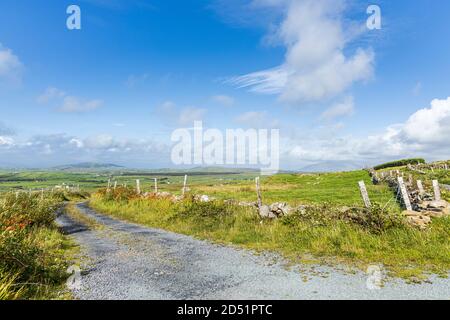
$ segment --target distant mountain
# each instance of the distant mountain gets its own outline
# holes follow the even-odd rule
[[[51,169],[58,170],[81,170],[85,169],[90,170],[95,170],[116,169],[120,169],[125,167],[117,165],[116,164],[106,163],[86,162],[82,163],[65,165],[54,167]]]
[[[355,162],[343,161],[326,161],[322,162],[306,166],[300,169],[300,171],[305,172],[334,172],[351,171],[361,169],[363,168],[363,165],[359,163]]]

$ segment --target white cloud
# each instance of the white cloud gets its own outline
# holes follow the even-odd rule
[[[233,106],[235,102],[234,98],[226,95],[216,95],[212,97],[212,99],[213,101],[218,103],[222,105],[222,106],[229,107]]]
[[[21,82],[22,75],[23,71],[23,64],[15,54],[10,49],[3,47],[0,42],[0,79],[8,83],[17,84]]]
[[[0,146],[10,146],[14,145],[14,141],[11,137],[1,136],[0,137]]]
[[[256,72],[234,78],[230,81],[241,88],[248,88],[254,92],[270,94],[278,94],[281,101],[291,103],[300,103],[321,100],[337,96],[346,90],[355,82],[369,79],[373,73],[374,54],[371,49],[357,48],[353,54],[348,54],[348,44],[364,29],[344,26],[345,20],[343,14],[347,0],[311,0],[267,1],[254,2],[259,5],[273,5],[284,8],[286,12],[284,19],[272,37],[281,42],[286,48],[285,62],[281,65],[271,69]]]
[[[278,126],[279,124],[278,120],[272,118],[267,112],[263,111],[248,111],[238,115],[235,119],[236,122],[242,125],[253,128],[273,128]]]
[[[313,161],[340,160],[362,160],[373,163],[386,160],[407,157],[424,157],[431,160],[440,159],[450,159],[450,97],[442,100],[433,100],[430,107],[419,110],[410,116],[404,123],[391,125],[384,129],[381,133],[364,137],[347,136],[318,138],[311,136],[303,137],[303,141],[288,141],[289,150],[285,150],[288,156],[298,160]]]
[[[436,99],[431,102],[431,107],[419,110],[410,117],[403,127],[400,135],[405,141],[422,144],[441,145],[448,146],[450,151],[450,97],[445,100],[440,100]]]
[[[421,82],[417,82],[412,90],[412,94],[415,96],[421,95],[420,94],[422,91],[423,86]]]
[[[321,115],[321,119],[324,120],[330,121],[340,117],[349,116],[353,114],[354,112],[354,101],[353,97],[348,97],[342,102],[334,105],[328,109],[324,111]]]
[[[37,97],[36,101],[40,104],[47,104],[55,101],[58,105],[56,110],[60,112],[67,113],[80,113],[92,111],[97,109],[103,106],[103,101],[99,99],[85,100],[75,96],[69,95],[64,91],[54,87],[48,87],[43,94]]]
[[[2,155],[0,159],[0,166],[22,166],[29,167],[58,165],[62,164],[75,163],[87,161],[98,161],[125,164],[130,166],[137,165],[144,167],[153,167],[156,165],[166,165],[170,160],[169,153],[170,149],[167,145],[156,143],[154,141],[146,139],[120,139],[108,134],[101,134],[84,138],[66,135],[67,134],[51,134],[34,136],[26,140],[16,141],[8,137],[0,136],[0,148]]]
[[[44,93],[37,97],[37,102],[40,104],[45,104],[49,102],[54,99],[61,98],[63,98],[66,94],[65,92],[54,87],[48,87],[45,91]]]
[[[145,82],[149,77],[149,76],[146,72],[145,74],[139,75],[130,75],[127,80],[126,82],[126,86],[130,88],[133,88],[137,85]]]
[[[76,97],[72,96],[66,96],[63,100],[62,106],[58,109],[58,111],[66,113],[79,113],[92,111],[99,108],[103,105],[103,101],[98,99],[95,100],[83,101]]]

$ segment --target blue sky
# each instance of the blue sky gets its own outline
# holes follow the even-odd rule
[[[25,0],[2,0],[0,7],[0,167],[37,167],[84,161],[109,161],[133,167],[170,167],[170,134],[176,128],[192,126],[194,120],[203,120],[205,126],[217,128],[279,128],[281,137],[281,162],[284,169],[298,169],[309,164],[340,161],[367,164],[408,156],[423,156],[430,160],[450,158],[450,59],[450,18],[450,2],[443,0],[392,1],[268,0],[157,1],[151,0],[47,0],[32,4]],[[369,30],[365,27],[367,6],[378,4],[382,11],[382,30]],[[66,29],[66,7],[76,3],[81,9],[82,30]]]

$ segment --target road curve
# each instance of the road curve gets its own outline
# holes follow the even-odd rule
[[[75,298],[80,299],[206,299],[347,299],[450,299],[450,280],[433,277],[429,283],[411,285],[399,280],[389,280],[379,289],[368,289],[367,282],[368,276],[361,272],[347,272],[338,267],[303,265],[288,268],[282,259],[272,254],[257,255],[249,251],[198,240],[191,237],[120,221],[97,213],[83,203],[77,205],[82,214],[94,219],[104,227],[91,229],[76,222],[65,215],[58,217],[58,224],[80,244],[83,253],[87,258],[81,278],[81,288],[73,291]]]

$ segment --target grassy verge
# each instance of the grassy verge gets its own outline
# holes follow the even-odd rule
[[[63,285],[67,277],[66,270],[70,263],[71,257],[76,251],[75,245],[66,237],[60,233],[55,223],[55,213],[67,198],[67,194],[47,194],[42,197],[40,193],[36,194],[17,194],[11,193],[0,195],[0,300],[5,299],[61,299],[70,297]]]
[[[433,273],[446,276],[450,267],[450,244],[449,237],[450,219],[446,218],[434,220],[431,230],[422,232],[404,225],[392,214],[379,211],[361,216],[356,215],[351,219],[342,219],[337,208],[327,205],[314,207],[306,212],[294,214],[275,221],[261,221],[253,209],[225,205],[221,202],[199,203],[187,201],[174,204],[170,200],[160,199],[115,199],[99,193],[92,197],[90,205],[98,211],[126,220],[218,242],[237,245],[256,250],[269,250],[279,252],[295,263],[309,259],[312,255],[322,261],[338,261],[364,268],[371,264],[383,264],[394,275],[409,279],[419,279],[429,273]]]

